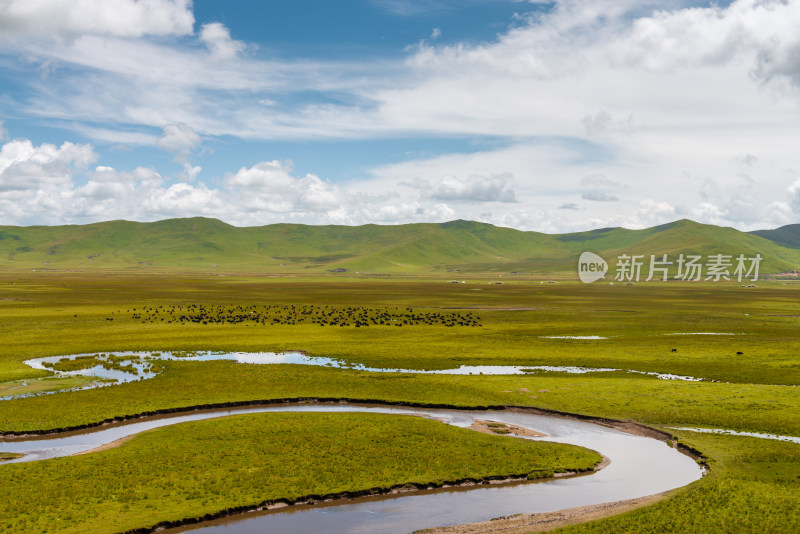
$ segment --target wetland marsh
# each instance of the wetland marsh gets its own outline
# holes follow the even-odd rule
[[[693,427],[800,436],[800,372],[798,324],[800,287],[771,281],[758,288],[676,283],[629,286],[580,286],[573,283],[541,284],[536,279],[494,286],[490,277],[468,279],[467,284],[451,284],[439,279],[227,276],[85,275],[78,273],[4,273],[2,279],[0,308],[4,347],[0,357],[0,391],[12,395],[12,384],[63,383],[63,392],[0,402],[0,431],[7,435],[79,427],[136,415],[206,405],[298,398],[334,398],[470,408],[517,405],[639,422],[664,429],[709,457],[710,474],[665,500],[625,516],[575,528],[604,530],[606,524],[631,532],[650,531],[652,524],[679,524],[697,532],[723,515],[741,525],[764,525],[764,530],[780,532],[800,505],[797,443],[755,444],[750,437],[706,435],[672,428]],[[398,316],[449,313],[481,318],[477,326],[425,321],[389,328],[378,325],[322,327],[314,322],[265,321],[143,322],[132,310],[191,305],[211,310],[240,307],[358,310],[375,317],[389,309]],[[304,358],[329,358],[328,365],[254,364],[229,361],[154,360],[158,368],[151,378],[106,387],[75,391],[77,377],[52,378],[58,357],[69,354],[118,358],[113,363],[126,368],[125,352],[298,353]],[[189,507],[166,505],[165,520],[175,520],[205,508],[196,505],[208,491],[199,478],[184,482],[185,491],[198,496]],[[111,504],[87,497],[60,511],[75,524]],[[149,525],[149,498],[134,492],[111,499],[138,511],[130,524]],[[5,532],[31,517],[21,503],[3,513]],[[30,476],[32,467],[0,465],[0,477],[7,483]],[[461,368],[514,368],[523,374],[443,374]],[[144,470],[125,463],[115,476],[145,476]],[[54,367],[35,369],[23,362],[46,357]],[[698,382],[658,379],[657,374],[701,378]],[[44,525],[31,523],[30,532],[46,532]],[[64,472],[61,483],[82,479]],[[351,446],[357,438],[347,437],[341,446]],[[151,476],[168,481],[164,470]],[[486,436],[511,442],[519,438]],[[97,362],[88,357],[79,367]],[[474,474],[488,475],[475,465]],[[594,372],[569,373],[572,368]],[[241,476],[234,483],[248,485]]]

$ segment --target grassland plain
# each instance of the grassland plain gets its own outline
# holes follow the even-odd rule
[[[762,440],[755,438],[691,434],[678,432],[682,441],[708,453],[712,459],[710,474],[701,481],[652,506],[610,518],[581,525],[559,529],[559,533],[606,533],[610,532],[633,533],[693,532],[750,533],[800,533],[800,448],[797,444]]]
[[[541,442],[537,443],[482,434],[417,417],[368,414],[306,414],[257,414],[191,423],[142,433],[120,447],[101,452],[28,464],[6,465],[0,471],[0,533],[88,532],[111,533],[191,517],[198,517],[233,507],[255,505],[267,500],[293,500],[305,496],[384,488],[399,484],[425,484],[510,475],[549,476],[555,471],[588,471],[602,459],[597,453],[579,447]]]
[[[434,278],[297,277],[98,274],[92,273],[0,273],[0,383],[44,377],[21,363],[29,357],[128,350],[299,350],[372,366],[430,369],[479,364],[538,365],[582,365],[692,375],[722,382],[678,382],[621,373],[597,373],[585,375],[457,376],[370,373],[313,367],[244,365],[230,362],[166,362],[164,373],[153,379],[107,388],[0,402],[0,432],[58,428],[153,410],[219,402],[296,397],[335,397],[462,405],[525,405],[606,417],[630,419],[657,426],[700,426],[771,432],[800,436],[800,333],[800,285],[784,282],[761,282],[754,289],[735,284],[686,284],[592,285],[490,276],[469,278],[465,285]],[[709,512],[691,502],[713,503],[729,519],[722,531],[739,532],[734,526],[763,523],[768,531],[782,532],[780,518],[796,512],[800,497],[800,478],[763,479],[770,469],[790,474],[800,445],[759,442],[774,458],[768,467],[756,453],[759,448],[750,439],[684,435],[715,460],[711,476],[652,509],[625,516],[628,530],[648,532],[657,512],[663,531],[705,531],[690,518]],[[291,305],[469,311],[480,316],[480,327],[411,326],[354,328],[298,324],[164,324],[133,318],[144,307],[194,304],[210,305]],[[760,490],[774,492],[774,506],[764,506]],[[599,336],[606,339],[580,340],[550,336]],[[673,335],[689,333],[720,333],[736,335]],[[730,452],[752,450],[751,456]]]

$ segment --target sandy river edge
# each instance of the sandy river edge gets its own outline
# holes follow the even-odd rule
[[[561,510],[553,512],[533,514],[521,514],[493,519],[489,521],[445,527],[438,527],[416,531],[415,534],[523,534],[544,532],[565,526],[604,518],[623,513],[639,508],[653,504],[667,497],[672,492],[663,492],[658,494],[626,500]]]

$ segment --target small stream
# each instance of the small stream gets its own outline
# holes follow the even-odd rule
[[[407,373],[453,375],[527,375],[541,373],[566,373],[575,374],[621,372],[652,376],[663,380],[702,381],[707,379],[689,376],[613,368],[602,368],[571,366],[525,365],[462,365],[456,368],[433,370],[371,367],[326,357],[309,356],[301,352],[276,353],[272,352],[215,352],[211,351],[191,352],[122,351],[104,353],[55,356],[27,360],[23,362],[34,369],[52,372],[56,376],[86,376],[97,380],[75,389],[88,389],[153,378],[160,373],[160,361],[202,361],[227,360],[245,364],[267,365],[274,364],[285,364],[319,366],[377,373]],[[2,396],[0,401],[56,393],[64,390]]]
[[[478,486],[327,503],[312,506],[303,505],[270,511],[249,513],[174,531],[197,530],[228,534],[312,532],[322,534],[387,534],[408,533],[419,529],[489,520],[496,517],[521,513],[544,512],[640,497],[683,486],[701,478],[703,472],[695,461],[660,441],[624,433],[595,423],[515,411],[480,411],[377,406],[339,403],[259,406],[203,411],[154,417],[121,424],[99,430],[74,432],[65,436],[1,442],[2,451],[26,454],[13,462],[43,460],[88,451],[121,438],[147,430],[188,421],[266,412],[361,412],[400,415],[414,414],[440,419],[451,425],[467,428],[477,419],[514,424],[546,434],[544,438],[523,438],[574,444],[595,450],[612,461],[607,467],[593,474],[545,481],[497,486]]]
[[[790,442],[800,444],[800,437],[756,432],[730,430],[728,429],[708,428],[686,427],[670,427],[670,429],[702,433],[706,433],[722,435],[728,435],[750,437],[772,440]]]

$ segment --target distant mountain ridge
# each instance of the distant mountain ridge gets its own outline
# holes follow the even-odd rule
[[[762,230],[750,232],[752,234],[763,237],[780,245],[792,248],[800,248],[800,224],[791,224],[772,230]]]
[[[147,223],[113,221],[81,225],[18,227],[0,225],[0,269],[33,268],[73,269],[122,269],[126,270],[169,269],[263,272],[322,272],[336,270],[385,273],[464,272],[518,272],[536,274],[574,273],[578,256],[585,250],[602,255],[611,264],[619,254],[668,255],[687,254],[761,254],[764,258],[762,272],[784,272],[800,267],[800,224],[775,229],[747,233],[732,229],[682,220],[642,230],[611,228],[564,234],[548,234],[515,230],[472,221],[459,220],[443,223],[419,223],[398,225],[326,226],[284,224],[239,228],[215,219],[196,217]]]

